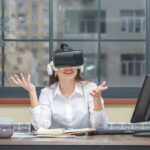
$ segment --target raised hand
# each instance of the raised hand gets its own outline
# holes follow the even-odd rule
[[[92,90],[90,94],[93,98],[96,97],[94,98],[99,98],[100,94],[107,89],[108,89],[108,86],[107,86],[105,81],[103,81],[102,84],[101,83],[98,87],[97,85],[97,89],[96,87],[93,91]]]
[[[100,100],[101,98],[101,93],[107,89],[108,89],[108,86],[107,86],[105,81],[103,81],[101,85],[100,83],[99,87],[98,85],[97,88],[95,88],[92,92],[91,90],[90,94],[93,98],[94,104],[94,111],[99,111],[103,110],[104,106],[102,100]]]
[[[31,105],[31,107],[35,107],[39,105],[38,98],[37,100],[37,95],[35,86],[31,83],[30,78],[30,74],[28,74],[27,79],[28,80],[25,79],[23,73],[20,73],[20,77],[16,74],[12,76],[11,75],[11,80],[18,86],[23,88],[29,92],[30,99]]]
[[[26,80],[23,74],[24,73],[20,73],[20,77],[16,74],[12,76],[11,75],[11,80],[18,86],[23,88],[29,92],[34,91],[35,91],[35,86],[31,83],[30,78],[31,78],[29,73]]]

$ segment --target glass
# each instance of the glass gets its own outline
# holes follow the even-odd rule
[[[63,43],[67,44],[70,48],[78,50],[82,50],[84,54],[84,69],[83,73],[82,73],[85,78],[85,79],[93,81],[97,83],[98,83],[98,76],[97,67],[98,61],[97,63],[98,59],[98,54],[97,56],[98,51],[97,42],[79,42],[69,41],[71,42],[65,41],[61,41],[63,42],[54,42],[54,48],[53,48],[54,50],[60,47],[61,44]]]
[[[2,12],[0,10],[0,87],[2,84],[2,49],[1,48],[2,44],[2,40],[1,40],[2,38],[1,35],[2,37],[1,32],[1,28],[2,30],[1,24],[2,26],[2,19],[1,18]],[[0,0],[0,9],[2,8],[2,4],[1,6],[2,0]]]
[[[43,86],[48,85],[48,75],[46,69],[47,63],[48,65],[49,55],[49,43],[47,42],[8,42],[6,43],[5,52],[6,57],[5,64],[5,72],[7,79],[7,81],[5,81],[5,86],[9,86],[12,85],[14,86],[10,80],[10,76],[15,74],[19,74],[20,72],[24,73],[27,78],[27,74],[30,73],[31,75],[32,82],[37,86]]]
[[[22,0],[5,0],[5,13],[4,11],[5,16],[4,20],[5,22],[5,35],[4,39],[9,39],[10,42],[6,42],[5,52],[6,56],[5,69],[6,76],[22,71],[26,74],[31,71],[32,79],[36,86],[43,86],[48,82],[47,73],[45,69],[49,59],[49,50],[48,41],[44,47],[45,42],[11,42],[11,39],[15,40],[16,39],[22,40],[23,39],[49,39],[49,22],[53,24],[53,33],[52,38],[54,40],[54,49],[59,46],[60,43],[64,42],[75,49],[82,49],[85,54],[85,59],[84,74],[87,79],[98,82],[99,76],[101,80],[106,80],[109,84],[109,86],[116,87],[137,87],[141,86],[145,72],[146,36],[146,0],[95,0],[53,0],[53,20],[49,20],[49,0],[32,0],[28,1]],[[5,78],[5,85],[9,86],[8,82]],[[99,19],[98,17],[98,12],[101,11]],[[99,34],[99,27],[101,32],[100,37]],[[60,38],[62,42],[57,42]],[[100,51],[100,55],[98,57],[98,51]],[[0,8],[1,4],[2,0],[0,0]],[[100,49],[98,49],[98,45],[100,45]],[[98,65],[100,60],[100,67]],[[102,4],[99,7],[98,4]],[[1,9],[0,16],[2,13]]]
[[[7,20],[6,25],[7,25],[9,30],[6,32],[5,33],[5,38],[10,39],[44,39],[48,38],[49,32],[49,9],[46,7],[49,7],[49,0],[36,0],[38,1],[32,0],[28,1],[22,0],[5,0],[5,18],[7,18]]]
[[[2,0],[0,0],[0,9],[1,11],[2,7]],[[1,18],[2,13],[0,10],[0,18]]]
[[[111,87],[121,87],[119,86],[126,87],[141,87],[142,84],[144,79],[145,74],[146,62],[145,58],[146,50],[146,43],[144,42],[129,42],[125,41],[121,42],[107,42],[107,41],[101,43],[101,54],[105,55],[105,59],[101,59],[101,74],[102,74],[101,78],[102,80],[106,80]]]
[[[134,39],[145,39],[146,37],[146,29],[145,25],[146,19],[146,0],[105,0],[101,0],[101,9],[106,11],[106,30],[105,34],[102,34],[101,37],[103,39],[113,39],[111,40],[118,39],[129,39],[127,40]]]
[[[2,84],[2,50],[0,46],[0,87]]]
[[[57,0],[53,1],[53,17],[54,19],[53,24],[54,34],[54,38],[63,39],[82,39],[90,39],[97,38],[98,36],[98,1],[96,0],[88,1],[90,0]],[[101,15],[105,17],[104,13]],[[104,26],[102,28],[104,31]]]

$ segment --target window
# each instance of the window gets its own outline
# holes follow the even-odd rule
[[[150,26],[145,27],[150,21],[149,13],[150,5],[149,0],[95,0],[27,0],[29,1],[21,0],[0,0],[0,6],[4,9],[0,9],[0,15],[4,14],[4,20],[0,22],[0,39],[2,39],[0,45],[5,42],[5,47],[0,49],[3,56],[3,50],[7,59],[4,63],[0,62],[4,68],[4,71],[8,73],[8,75],[18,72],[23,71],[26,73],[31,71],[35,85],[43,87],[48,79],[46,72],[46,65],[52,55],[52,51],[57,48],[63,42],[68,44],[74,49],[82,49],[86,57],[84,68],[85,70],[85,77],[90,80],[100,83],[104,79],[112,88],[137,87],[141,86],[145,73],[145,67],[147,67],[148,74],[150,66],[148,64],[150,59],[146,53],[150,50],[149,45],[145,42],[149,41],[150,33],[145,31],[150,28]],[[4,76],[2,73],[1,82],[1,86],[4,87],[8,85],[4,80]],[[21,62],[17,57],[22,57],[22,64],[18,65],[18,62]],[[1,36],[1,31],[4,26],[6,30]],[[147,64],[145,66],[145,60]],[[24,50],[19,50],[21,48]]]
[[[32,2],[32,9],[35,11],[38,7],[38,3],[36,2]]]
[[[93,11],[85,12],[87,11],[83,12],[81,11],[79,14],[80,18],[79,16],[79,32],[82,33],[96,33],[97,30],[96,27],[97,29],[96,24],[96,11],[94,12],[95,11],[91,12]]]
[[[121,74],[125,76],[140,76],[144,74],[145,72],[145,59],[144,54],[121,54]]]
[[[144,10],[121,10],[120,12],[121,20],[122,18],[121,23],[121,31],[124,32],[145,32],[145,14]]]
[[[25,9],[29,6],[26,4],[29,4],[24,1],[20,1],[20,3],[18,0],[17,7],[20,9]]]
[[[66,20],[65,25],[66,23],[65,30],[66,32],[70,33],[74,32],[72,33],[97,33],[98,31],[98,18],[97,14],[98,12],[94,10],[95,11],[91,10],[87,10],[89,11],[83,10],[78,11],[72,10],[67,10],[65,16],[66,14]],[[100,17],[101,25],[101,33],[106,33],[106,11],[102,10],[101,13],[101,19]]]

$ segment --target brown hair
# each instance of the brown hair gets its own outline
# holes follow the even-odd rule
[[[58,76],[54,74],[56,73],[55,72],[54,70],[51,76],[50,74],[49,81],[49,85],[52,85],[54,83],[59,82]],[[76,81],[83,81],[86,80],[82,77],[80,71],[81,73],[80,69],[77,69],[77,74],[75,78]],[[68,51],[73,50],[71,48],[67,47],[65,49],[63,48],[56,49],[54,53],[66,51]]]

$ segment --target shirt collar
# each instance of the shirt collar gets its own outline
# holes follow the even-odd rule
[[[82,96],[83,96],[83,88],[81,84],[82,83],[76,83],[75,88],[73,94],[78,94]],[[54,92],[54,98],[58,95],[62,95],[59,87],[59,83],[58,83]]]

